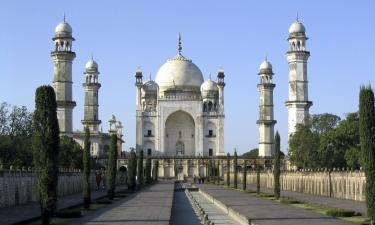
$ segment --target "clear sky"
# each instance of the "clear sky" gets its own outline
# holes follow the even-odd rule
[[[74,130],[83,129],[80,121],[83,116],[83,91],[82,87],[84,66],[92,53],[99,66],[101,87],[100,92],[100,116],[104,130],[108,129],[108,119],[113,112],[123,123],[125,136],[125,149],[135,145],[135,98],[134,75],[136,67],[140,65],[147,78],[149,73],[154,77],[160,66],[168,59],[176,54],[178,31],[182,34],[183,54],[199,66],[206,79],[210,73],[216,77],[216,72],[219,67],[223,67],[226,75],[225,100],[225,150],[232,153],[235,146],[241,153],[257,146],[258,138],[258,129],[256,123],[258,116],[258,68],[266,54],[273,65],[276,87],[274,93],[276,128],[281,134],[283,152],[287,147],[287,110],[284,105],[288,95],[288,69],[285,54],[287,47],[288,28],[295,19],[298,11],[300,20],[305,26],[308,39],[307,47],[311,54],[308,65],[309,95],[314,104],[311,108],[311,114],[329,112],[343,117],[345,113],[356,111],[358,106],[358,91],[361,84],[375,83],[374,65],[375,1],[360,1],[326,0],[304,1],[299,0],[245,1],[192,0],[188,1],[165,0],[151,1],[79,1],[75,0],[55,1],[1,0],[0,5],[0,102],[5,101],[14,105],[25,105],[30,109],[34,109],[34,91],[41,84],[51,84],[53,77],[52,61],[49,55],[53,47],[52,38],[55,27],[62,19],[65,12],[68,23],[72,26],[75,40],[73,48],[77,55],[73,65],[74,99],[77,103],[74,113]]]

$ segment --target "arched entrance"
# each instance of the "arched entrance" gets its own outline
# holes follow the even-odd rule
[[[165,135],[164,139],[165,153],[168,155],[187,155],[191,156],[195,155],[195,125],[194,120],[191,115],[186,112],[180,110],[173,113],[167,118],[165,126]]]

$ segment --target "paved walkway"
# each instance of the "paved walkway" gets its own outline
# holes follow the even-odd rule
[[[269,225],[273,224],[284,225],[298,225],[302,224],[317,225],[351,225],[352,223],[337,219],[317,213],[277,202],[256,197],[246,193],[215,185],[205,184],[196,184],[201,190],[214,198],[218,201],[237,212],[248,219],[251,224],[262,225]]]
[[[74,221],[71,225],[79,225],[83,224],[88,225],[164,225],[169,225],[171,216],[174,188],[174,183],[170,181],[161,182],[158,183],[142,190],[127,198],[122,199],[108,207],[103,208],[84,217]]]
[[[308,203],[310,203],[327,207],[338,208],[340,208],[348,210],[353,210],[357,212],[360,212],[363,216],[367,216],[367,210],[365,202],[361,202],[350,200],[333,198],[325,197],[314,195],[306,194],[297,192],[287,191],[281,191],[281,196],[288,197],[301,201]],[[273,193],[273,189],[261,187],[261,192],[269,193]],[[254,184],[247,184],[247,190],[256,190],[256,185]]]
[[[29,203],[12,207],[4,208],[0,209],[0,225],[7,225],[16,224],[20,222],[37,218],[41,216],[39,203],[35,202],[31,202],[33,203]],[[62,197],[58,199],[58,209],[62,209],[82,204],[83,200],[82,197],[82,193],[78,193],[80,194],[75,194],[67,196]],[[106,196],[107,192],[104,190],[94,191],[91,193],[92,199],[97,199]],[[128,187],[124,186],[116,187],[117,191],[125,190]]]

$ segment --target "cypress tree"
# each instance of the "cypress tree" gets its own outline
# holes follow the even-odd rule
[[[234,155],[234,188],[237,189],[237,181],[238,183],[237,179],[238,171],[237,161],[238,159],[236,150],[235,148]]]
[[[143,150],[139,151],[137,166],[137,172],[138,184],[138,188],[142,188],[141,187],[143,184]]]
[[[218,160],[217,163],[217,175],[216,173],[217,179],[217,183],[220,184],[220,160]]]
[[[51,86],[42,86],[37,88],[35,96],[35,110],[33,116],[33,139],[32,144],[34,164],[37,172],[37,176],[38,180],[37,185],[37,189],[39,193],[39,204],[40,202],[42,221],[43,225],[48,225],[50,222],[50,217],[56,209],[57,197],[58,171],[59,143],[59,128],[57,116],[57,107],[56,98],[54,90]]]
[[[152,180],[151,175],[151,166],[152,168],[151,161],[151,157],[149,156],[147,156],[146,161],[145,170],[146,174],[146,178],[145,180],[146,184],[151,184]]]
[[[361,150],[362,154],[363,166],[366,178],[366,196],[367,214],[371,221],[371,224],[375,224],[375,135],[374,131],[375,127],[375,117],[374,98],[374,94],[372,89],[370,86],[366,87],[362,86],[360,90],[359,101],[359,129]]]
[[[117,167],[117,136],[116,134],[112,134],[111,137],[110,149],[108,157],[107,175],[107,194],[109,199],[112,200],[113,200],[115,192],[116,177]]]
[[[246,178],[247,174],[247,167],[246,169],[247,165],[246,160],[244,160],[243,176],[242,182],[243,186],[242,189],[246,191],[247,182]]]
[[[276,132],[275,139],[275,144],[274,163],[274,195],[276,199],[279,199],[280,197],[280,136],[278,132]]]
[[[156,158],[156,160],[154,160],[153,173],[153,178],[156,183],[158,180],[158,174],[159,162]]]
[[[88,127],[86,127],[85,130],[84,144],[83,155],[83,194],[84,208],[88,209],[90,206],[91,201],[90,184],[90,174],[91,170],[90,163],[90,144],[91,146],[90,139],[90,131]]]
[[[227,179],[226,177],[227,181],[227,186],[230,187],[230,153],[227,153],[227,175],[226,173]]]
[[[256,173],[257,177],[256,177],[257,179],[256,180],[257,184],[256,189],[257,194],[260,194],[260,164],[259,166],[258,162],[256,162]]]
[[[134,149],[132,149],[130,153],[130,155],[128,161],[128,189],[133,190],[135,190],[136,186],[136,155],[134,151]]]

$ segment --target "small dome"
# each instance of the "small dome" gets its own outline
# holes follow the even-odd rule
[[[297,20],[296,21],[292,23],[292,24],[289,28],[289,34],[300,33],[305,33],[305,28],[303,24]]]
[[[264,60],[261,64],[259,68],[259,70],[272,70],[272,65],[268,60]]]
[[[148,80],[150,81],[146,81],[143,85],[143,90],[146,92],[157,92],[158,88],[158,84],[154,81],[152,80]]]
[[[202,92],[207,91],[218,91],[217,83],[216,82],[211,80],[212,79],[209,79],[205,81],[201,86],[201,90]]]
[[[156,83],[163,89],[168,89],[169,87],[196,88],[199,90],[200,87],[203,82],[203,76],[201,71],[192,61],[187,59],[179,53],[178,55],[173,58],[168,60],[158,71],[155,79]]]
[[[85,68],[88,69],[93,69],[97,70],[98,69],[98,65],[96,61],[95,62],[92,58],[86,63]]]
[[[67,22],[63,21],[61,22],[56,26],[55,31],[55,35],[58,36],[71,36],[72,32],[72,28],[71,27]]]

